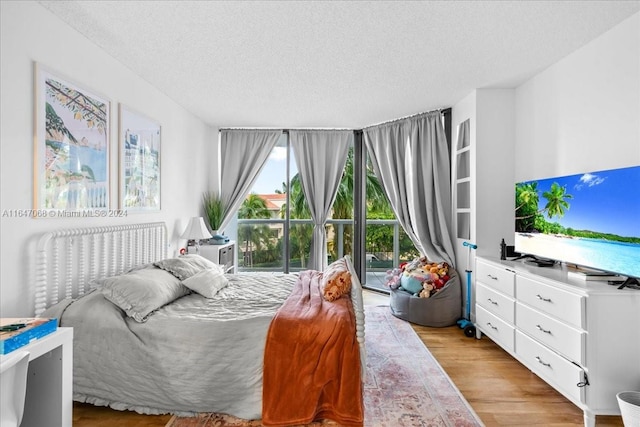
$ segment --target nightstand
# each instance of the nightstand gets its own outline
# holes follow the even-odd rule
[[[225,273],[235,273],[236,271],[235,255],[236,247],[235,241],[230,241],[224,244],[218,245],[205,244],[201,245],[199,254],[204,257],[217,264],[224,266]]]

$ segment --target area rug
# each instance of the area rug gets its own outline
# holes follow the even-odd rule
[[[453,383],[416,334],[410,324],[393,316],[390,312],[389,306],[365,306],[365,331],[367,355],[367,375],[364,387],[365,427],[453,426],[460,427],[482,426],[482,423]],[[173,417],[165,427],[262,427],[260,420],[248,421],[222,414],[200,414],[195,417]],[[306,427],[337,426],[337,424],[329,421],[311,423]]]

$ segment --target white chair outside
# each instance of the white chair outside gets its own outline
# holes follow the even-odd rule
[[[29,352],[25,351],[15,351],[5,355],[0,356],[0,425],[3,427],[19,427],[23,417],[26,392],[27,376],[29,357]]]

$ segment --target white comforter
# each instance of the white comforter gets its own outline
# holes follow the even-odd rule
[[[199,412],[221,412],[247,419],[261,419],[263,355],[267,331],[271,320],[291,291],[298,275],[266,274],[228,275],[230,283],[212,299],[207,299],[195,293],[189,294],[158,310],[144,323],[138,323],[95,291],[73,302],[65,301],[45,312],[42,317],[58,317],[61,325],[74,327],[74,400],[151,414],[166,413],[187,414]]]

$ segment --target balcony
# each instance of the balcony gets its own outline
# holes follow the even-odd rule
[[[238,272],[255,272],[262,271],[285,272],[285,219],[238,219]],[[386,271],[417,256],[417,252],[396,220],[367,220],[367,234],[376,233],[367,241],[366,252],[366,276],[363,281],[363,285],[375,290],[388,291],[384,286],[384,278]],[[290,253],[288,267],[291,272],[304,270],[307,265],[313,227],[312,220],[291,219],[290,224]],[[352,241],[353,231],[352,220],[340,220],[332,219],[327,221],[326,229],[328,244],[329,262],[352,252]]]

